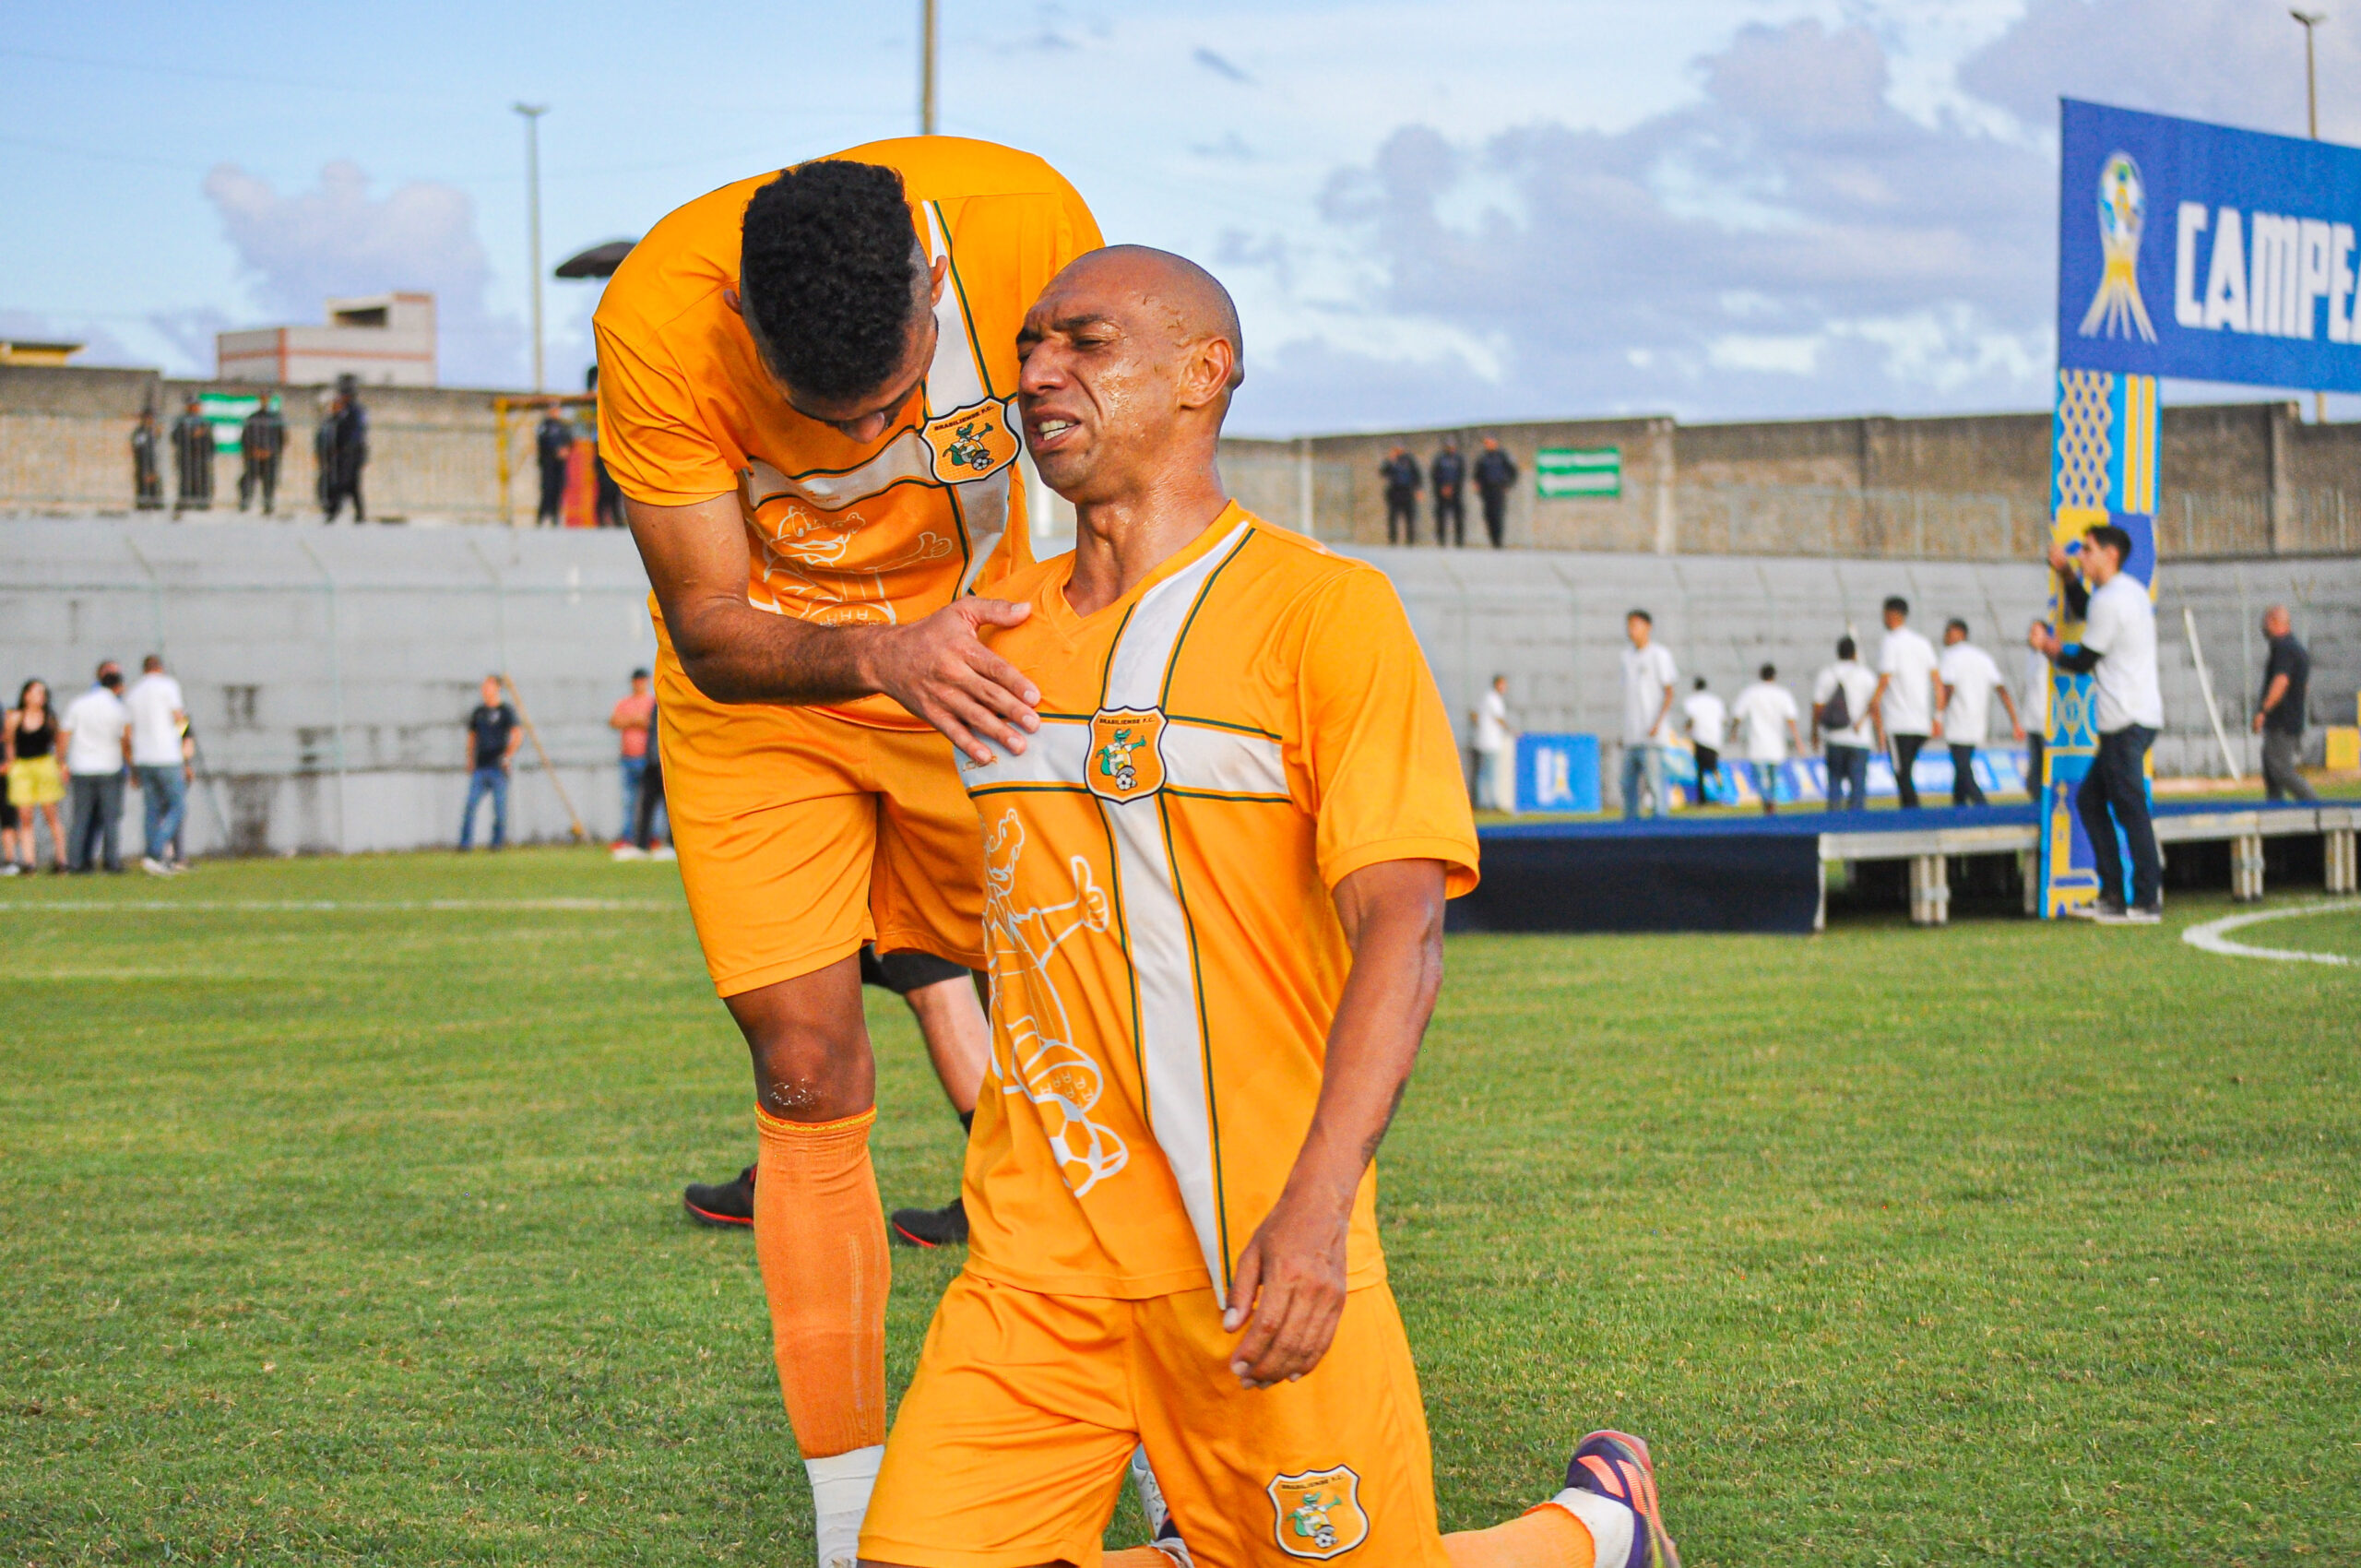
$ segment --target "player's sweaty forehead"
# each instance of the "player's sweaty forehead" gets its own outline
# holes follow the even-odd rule
[[[1242,335],[1233,302],[1217,279],[1186,258],[1148,246],[1109,246],[1076,258],[1055,278],[1029,311],[1018,339],[1020,350],[1054,335],[1071,339],[1097,326],[1133,338],[1152,337],[1176,349],[1218,338],[1231,344],[1234,358],[1242,362]]]

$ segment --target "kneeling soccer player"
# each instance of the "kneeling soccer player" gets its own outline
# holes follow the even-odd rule
[[[1020,407],[1039,472],[1080,509],[1074,552],[1016,571],[999,590],[1034,611],[984,637],[1039,686],[1041,728],[1025,750],[964,771],[983,831],[994,1048],[964,1175],[971,1254],[942,1301],[890,1439],[860,1545],[872,1568],[1095,1568],[1126,1453],[1142,1443],[1198,1568],[1331,1561],[1435,1568],[1627,1568],[1671,1562],[1645,1444],[1613,1431],[1583,1439],[1557,1497],[1490,1531],[1441,1535],[1418,1384],[1377,1244],[1371,1159],[1406,1083],[1440,982],[1443,899],[1475,883],[1477,846],[1446,717],[1398,600],[1384,576],[1228,503],[1215,465],[1217,434],[1241,366],[1235,310],[1217,281],[1180,257],[1124,246],[1074,260],[1031,308],[1021,339]]]

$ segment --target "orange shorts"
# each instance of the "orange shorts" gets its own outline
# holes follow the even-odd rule
[[[943,1296],[892,1431],[860,1541],[862,1558],[908,1568],[1027,1568],[1058,1561],[1095,1568],[1133,1447],[1142,1442],[1196,1562],[1230,1568],[1335,1561],[1376,1568],[1448,1568],[1438,1527],[1428,1436],[1415,1369],[1391,1290],[1381,1283],[1349,1292],[1335,1341],[1318,1367],[1299,1382],[1252,1393],[1240,1388],[1226,1365],[1238,1336],[1225,1332],[1210,1289],[1138,1301],[1041,1295],[961,1274]]]
[[[979,817],[959,782],[951,745],[937,731],[883,729],[854,723],[815,707],[715,704],[686,679],[658,613],[655,681],[666,802],[692,917],[716,991],[724,998],[818,970],[874,941],[882,951],[921,950],[975,969],[982,968],[982,854]]]

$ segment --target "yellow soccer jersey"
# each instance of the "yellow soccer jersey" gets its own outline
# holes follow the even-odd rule
[[[993,1052],[965,1167],[972,1272],[1051,1293],[1145,1298],[1212,1284],[1226,1293],[1236,1259],[1278,1196],[1311,1122],[1329,1028],[1351,960],[1330,892],[1351,871],[1386,860],[1443,861],[1453,895],[1475,885],[1477,851],[1470,808],[1445,711],[1396,595],[1383,575],[1230,505],[1204,534],[1115,603],[1082,619],[1066,605],[1071,554],[1014,573],[997,591],[1035,606],[1025,624],[987,633],[992,647],[1039,683],[1043,723],[1022,754],[963,771],[986,841],[985,944],[991,963]],[[1355,1204],[1347,1265],[1355,1286],[1382,1277],[1370,1173]]]
[[[980,141],[927,137],[873,143],[831,156],[898,170],[929,255],[951,261],[937,315],[937,350],[925,379],[884,436],[864,447],[790,409],[765,369],[742,319],[722,296],[738,283],[743,209],[770,172],[714,191],[668,215],[635,247],[608,287],[594,318],[600,373],[600,456],[623,493],[650,505],[682,505],[735,491],[751,540],[750,603],[825,624],[903,624],[940,610],[958,591],[1031,561],[1019,464],[1022,435],[1012,408],[1016,378],[1015,334],[1034,298],[1070,259],[1102,244],[1093,216],[1065,180],[1039,158]],[[879,695],[834,710],[862,722],[921,728],[899,705]]]

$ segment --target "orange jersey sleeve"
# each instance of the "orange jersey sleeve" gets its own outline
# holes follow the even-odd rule
[[[1330,890],[1355,870],[1388,860],[1430,859],[1445,862],[1447,896],[1459,897],[1477,885],[1477,848],[1472,814],[1449,719],[1392,582],[1371,566],[1341,573],[1320,589],[1304,620],[1295,685],[1301,760],[1310,780],[1320,875]]]

